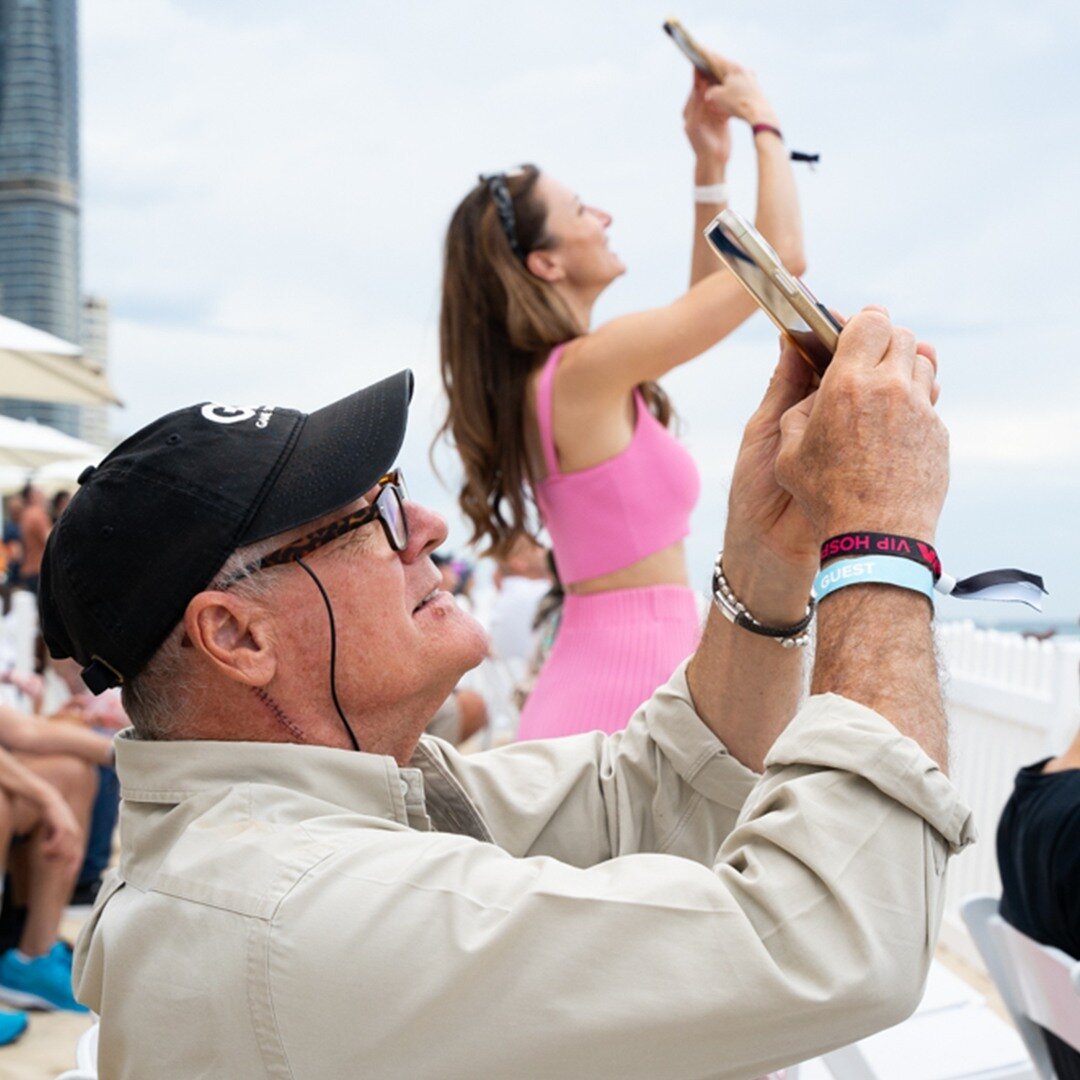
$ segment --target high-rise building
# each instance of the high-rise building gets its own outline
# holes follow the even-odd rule
[[[89,295],[84,298],[82,306],[81,338],[84,360],[103,371],[107,371],[108,363],[109,310],[108,300],[98,296]],[[107,446],[110,441],[107,406],[103,405],[88,405],[81,408],[81,429],[78,437],[100,446]]]
[[[75,343],[81,343],[78,94],[76,0],[0,0],[0,313]],[[77,436],[84,434],[80,406],[0,397],[0,413],[21,418],[33,418]]]

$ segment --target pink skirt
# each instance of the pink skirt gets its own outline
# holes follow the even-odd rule
[[[623,729],[638,706],[650,696],[696,648],[702,627],[695,593],[688,587],[663,585],[566,596],[555,643],[522,712],[517,738],[523,740],[569,735],[596,730],[612,732]]]

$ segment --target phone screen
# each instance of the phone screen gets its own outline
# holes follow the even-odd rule
[[[826,346],[789,301],[785,292],[775,280],[751,258],[733,237],[716,224],[709,232],[709,239],[727,267],[738,277],[773,320],[793,341],[806,358],[821,375],[832,359],[832,351]],[[828,310],[821,305],[800,280],[790,277],[789,281],[794,283],[839,333],[842,328]]]

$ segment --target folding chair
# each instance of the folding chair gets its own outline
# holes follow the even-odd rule
[[[100,1022],[96,1020],[90,1028],[81,1035],[76,1046],[76,1068],[63,1073],[55,1080],[98,1080],[97,1059]]]
[[[968,897],[961,906],[961,914],[1011,1017],[1027,1048],[1040,1080],[1054,1080],[1055,1075],[1043,1029],[1048,1030],[1080,1053],[1080,962],[1056,948],[1039,944],[1010,925],[999,915],[999,898],[987,895]]]

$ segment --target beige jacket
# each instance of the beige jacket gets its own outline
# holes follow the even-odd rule
[[[467,758],[425,737],[410,768],[399,769],[391,758],[315,747],[217,742],[145,743],[124,734],[116,745],[124,795],[121,864],[79,940],[74,970],[79,999],[101,1014],[100,1076],[146,1080],[281,1078],[656,1080],[749,1077],[836,1046],[901,1019],[916,1003],[939,925],[946,855],[973,839],[970,813],[949,782],[917,745],[872,711],[835,696],[812,697],[775,745],[760,778],[733,759],[697,717],[681,670],[637,712],[626,732],[518,745]]]

